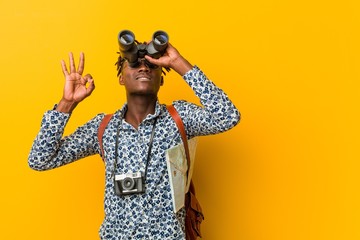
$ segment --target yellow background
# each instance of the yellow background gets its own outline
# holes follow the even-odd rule
[[[159,1],[31,0],[0,1],[1,131],[0,192],[0,239],[98,239],[98,229],[103,217],[103,164],[98,155],[52,171],[38,172],[28,169],[27,158],[33,140],[39,128],[42,114],[58,102],[62,94],[63,80],[60,63],[71,50],[77,58],[82,50],[86,55],[85,72],[93,75],[96,85],[94,94],[76,109],[66,129],[67,134],[99,112],[112,113],[124,103],[124,89],[118,85],[114,66],[117,56],[117,33],[123,29],[131,29],[140,41],[149,40],[155,30],[162,29],[168,32],[172,44],[192,63],[197,65],[219,86],[225,90],[242,113],[242,123],[232,130],[219,135],[201,138],[198,148],[195,175],[198,195],[205,213],[202,229],[205,240],[240,239],[249,240],[360,239],[359,144],[360,30],[360,6],[357,0],[328,1],[322,0],[261,0],[241,1],[233,0],[211,1],[201,0]],[[187,85],[172,71],[167,75],[160,94],[160,102],[169,103],[175,99],[197,100]]]

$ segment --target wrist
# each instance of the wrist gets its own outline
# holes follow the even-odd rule
[[[193,66],[184,58],[180,55],[172,62],[171,66],[172,64],[171,68],[175,71],[180,75],[182,76],[187,72],[193,68]]]
[[[66,113],[70,113],[74,110],[78,103],[77,102],[69,101],[63,98],[62,98],[58,104],[55,110],[61,112]]]

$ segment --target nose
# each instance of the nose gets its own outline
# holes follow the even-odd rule
[[[150,71],[150,69],[148,65],[146,64],[145,59],[141,59],[140,61],[139,59],[139,65],[138,67],[139,71]]]

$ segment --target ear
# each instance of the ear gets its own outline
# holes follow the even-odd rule
[[[161,77],[160,86],[163,86],[164,82],[164,79],[162,75]]]
[[[119,83],[120,85],[124,85],[124,80],[122,74],[120,74],[119,79]]]

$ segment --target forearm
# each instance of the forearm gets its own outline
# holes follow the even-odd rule
[[[218,87],[211,81],[206,76],[196,65],[192,70],[187,72],[183,77],[199,98],[203,108],[195,107],[190,110],[186,110],[190,116],[188,126],[196,134],[204,135],[222,132],[228,130],[237,125],[240,120],[240,113],[224,91]],[[186,118],[186,112],[184,117]]]
[[[32,146],[28,159],[28,163],[31,168],[35,170],[45,170],[53,168],[57,165],[55,163],[52,159],[56,157],[56,153],[58,149],[61,144],[61,140],[63,133],[65,127],[70,115],[55,111],[47,111],[44,115],[42,119],[41,126],[40,130],[35,139]]]
[[[69,114],[65,114],[57,111],[49,111],[44,114],[40,130],[33,143],[33,145],[28,158],[28,163],[31,168],[35,170],[46,170],[62,166],[84,157],[94,154],[98,152],[96,137],[96,132],[98,119],[91,121],[79,128],[72,134],[67,137],[62,138],[65,126],[70,116]]]

